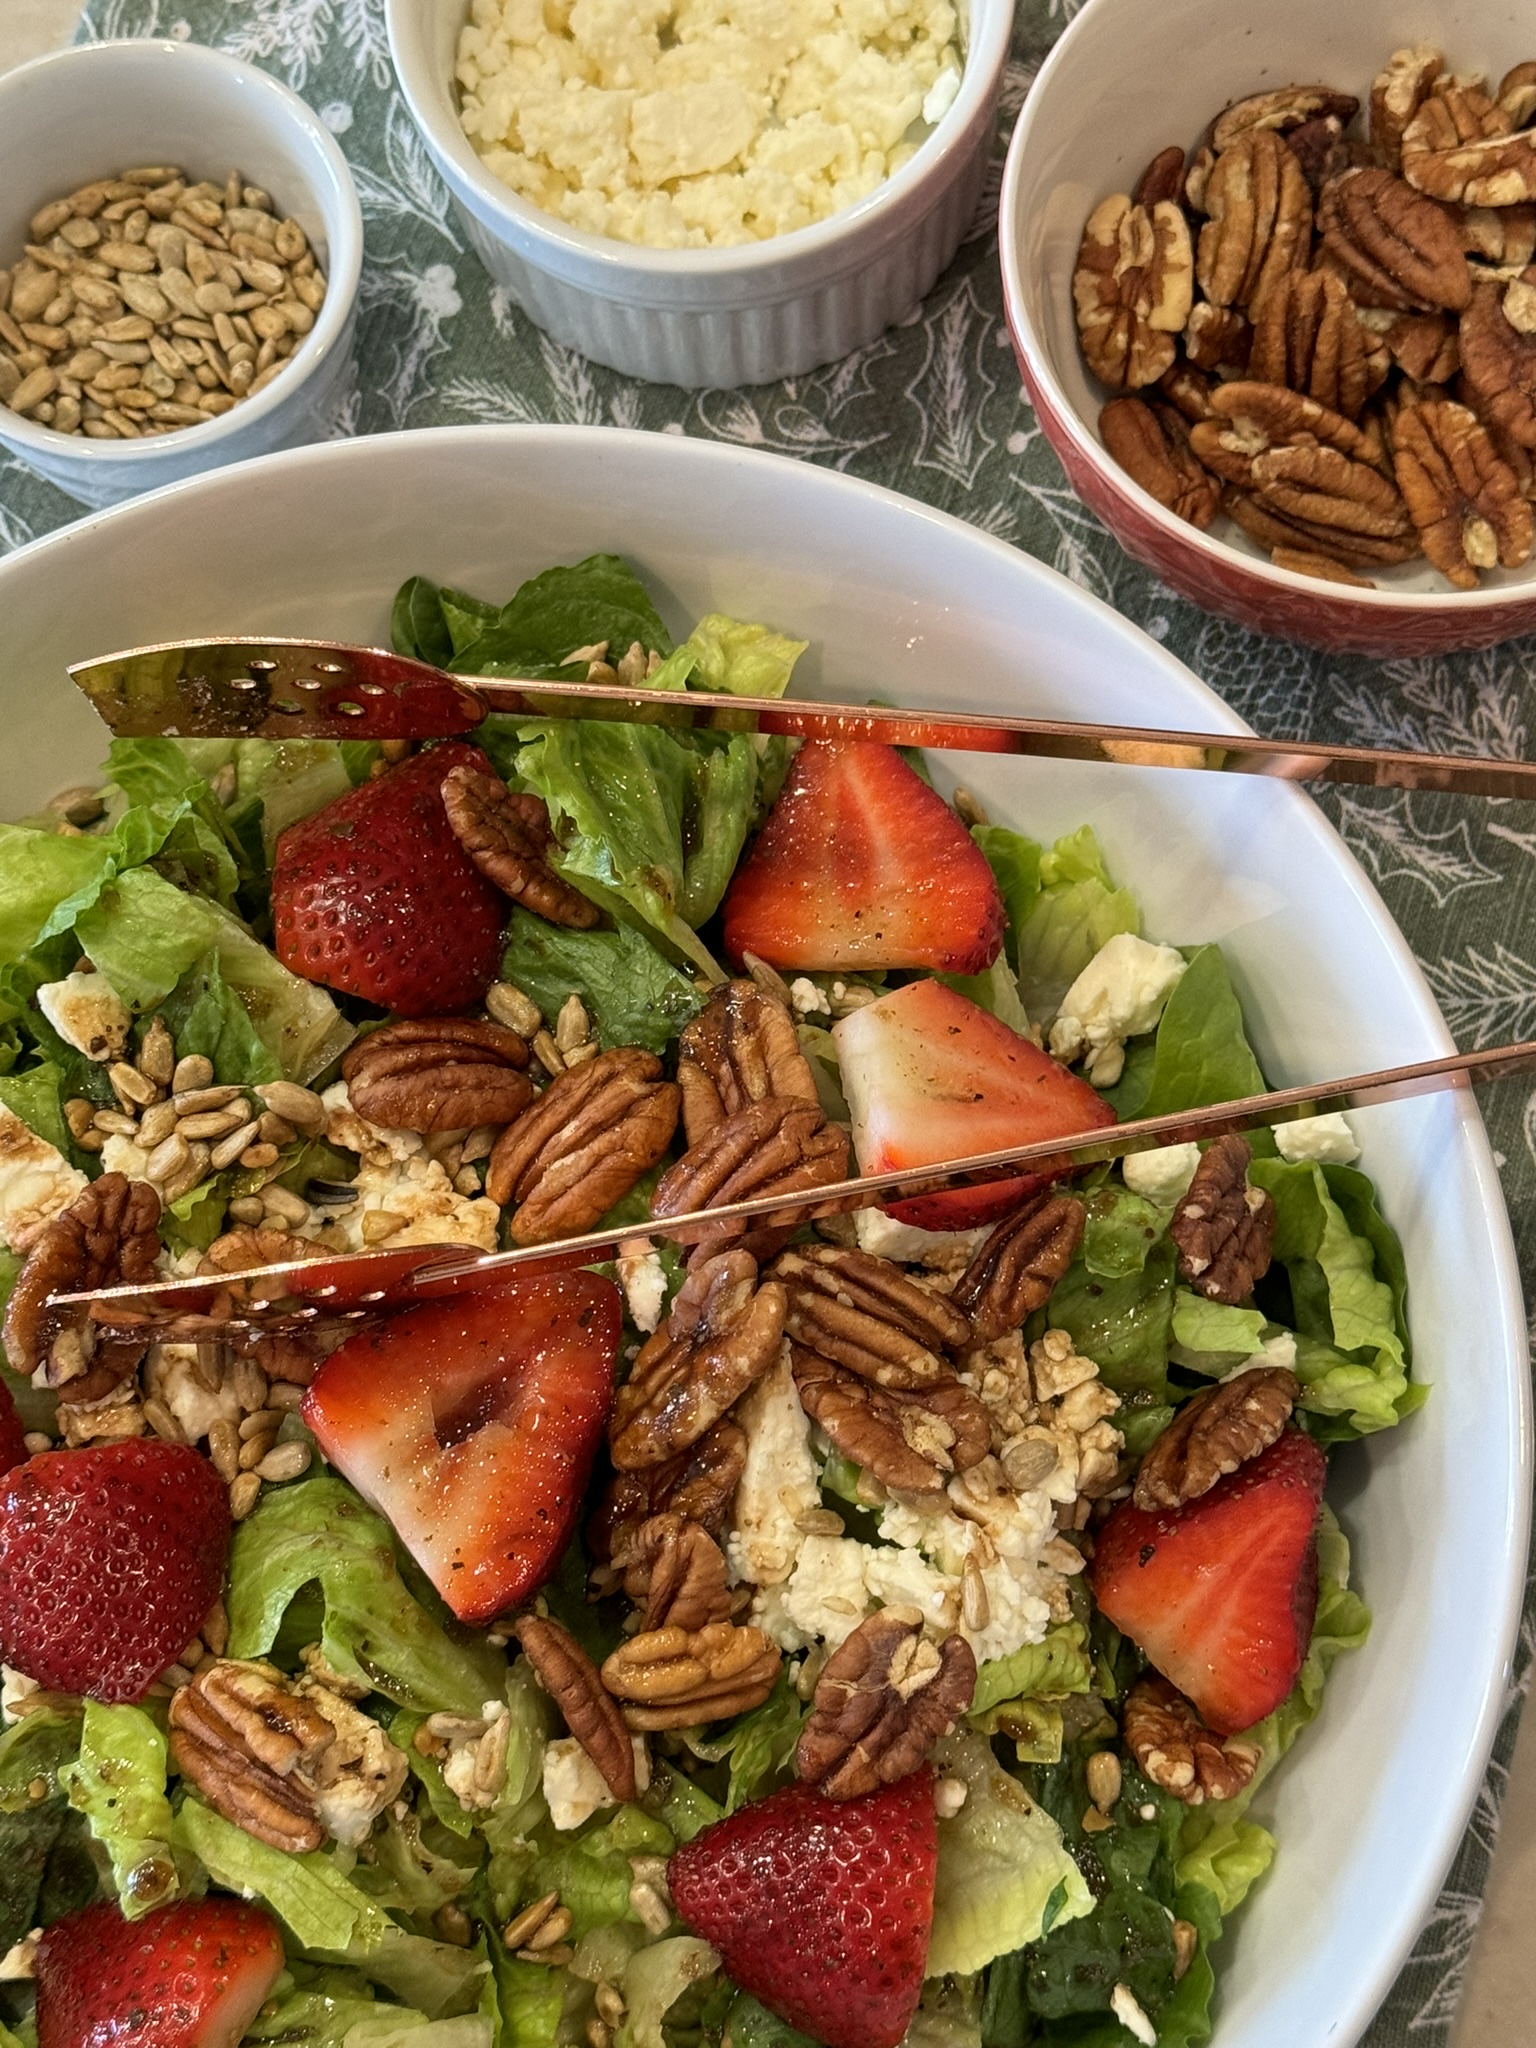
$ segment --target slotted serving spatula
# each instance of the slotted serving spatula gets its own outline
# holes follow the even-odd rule
[[[234,637],[158,644],[74,665],[69,672],[115,735],[357,740],[442,738],[472,732],[491,710],[540,718],[609,717],[685,726],[697,724],[805,738],[876,739],[897,745],[1265,776],[1300,782],[1325,782],[1506,797],[1536,797],[1536,762],[1334,746],[1322,743],[953,712],[635,688],[620,684],[458,676],[385,650],[307,639]]]
[[[444,1294],[483,1287],[531,1273],[570,1269],[614,1257],[624,1245],[659,1237],[687,1245],[734,1225],[765,1221],[789,1226],[947,1187],[1008,1179],[1032,1170],[1089,1166],[1160,1146],[1191,1142],[1536,1071],[1536,1039],[1270,1093],[908,1170],[852,1179],[790,1197],[771,1195],[506,1252],[483,1254],[457,1246],[425,1245],[325,1257],[228,1274],[53,1296],[53,1308],[86,1312],[101,1325],[137,1327],[186,1338],[344,1323]]]

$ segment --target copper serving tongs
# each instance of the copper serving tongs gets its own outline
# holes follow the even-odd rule
[[[786,1227],[953,1187],[1011,1180],[1029,1173],[1087,1167],[1161,1146],[1191,1142],[1536,1071],[1536,1040],[1310,1084],[904,1171],[849,1179],[791,1197],[775,1194],[489,1255],[458,1246],[424,1245],[282,1263],[233,1275],[201,1276],[52,1297],[56,1311],[88,1314],[98,1325],[191,1339],[356,1322],[387,1311],[516,1278],[592,1265],[654,1237],[688,1245],[763,1221]]]
[[[153,645],[74,665],[69,672],[115,735],[357,740],[441,738],[472,732],[491,711],[538,718],[621,717],[675,725],[710,724],[736,730],[805,738],[882,740],[897,745],[1265,776],[1297,782],[1325,782],[1506,797],[1536,797],[1536,763],[1268,739],[1246,734],[1186,732],[963,712],[760,698],[689,690],[667,691],[581,681],[462,677],[384,650],[307,639],[231,637]]]

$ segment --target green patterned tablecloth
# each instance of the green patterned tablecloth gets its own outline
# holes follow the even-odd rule
[[[1072,493],[1022,394],[1002,314],[995,240],[997,183],[1007,137],[1041,58],[1079,0],[1021,0],[987,193],[958,257],[911,320],[845,361],[776,386],[698,393],[643,384],[598,367],[543,337],[489,280],[471,253],[393,83],[379,0],[90,0],[81,39],[156,34],[201,41],[269,68],[316,107],[348,156],[361,197],[368,239],[361,293],[359,373],[339,430],[355,434],[474,421],[605,424],[687,434],[778,452],[871,478],[956,514],[1057,567],[1167,645],[1263,732],[1449,751],[1529,755],[1536,712],[1536,638],[1480,654],[1378,663],[1315,653],[1208,617],[1127,558]],[[1323,803],[1407,933],[1458,1041],[1475,1047],[1536,1032],[1536,833],[1522,806],[1401,793],[1334,792]],[[1529,1584],[1516,1676],[1487,1780],[1451,1875],[1409,1961],[1367,2037],[1368,2048],[1447,2041],[1481,1905],[1521,1700],[1529,1678],[1536,1593]],[[1529,1295],[1536,1298],[1536,1094],[1508,1084],[1485,1100]],[[0,552],[75,518],[80,508],[13,461],[0,461]]]

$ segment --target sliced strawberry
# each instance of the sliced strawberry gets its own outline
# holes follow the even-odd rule
[[[222,1589],[231,1529],[227,1491],[212,1464],[193,1449],[152,1438],[38,1453],[0,1479],[0,1659],[49,1689],[110,1702],[138,1700],[198,1631]]]
[[[1093,1129],[1115,1122],[1113,1111],[1089,1085],[999,1020],[939,981],[922,979],[843,1017],[833,1028],[859,1169],[867,1174],[901,1170]],[[973,1190],[965,1188],[883,1204],[889,1214],[922,1229],[959,1230],[995,1220],[1015,1209],[1030,1191],[1057,1176],[1039,1172]]]
[[[1291,1690],[1309,1646],[1317,1599],[1316,1537],[1326,1476],[1324,1451],[1302,1431],[1288,1428],[1270,1448],[1179,1509],[1148,1513],[1127,1501],[1113,1511],[1096,1540],[1092,1587],[1100,1609],[1195,1706],[1208,1726],[1224,1736],[1252,1726],[1280,1705]]]
[[[919,2002],[931,1930],[937,1859],[937,1833],[932,1774],[927,1767],[863,1797],[833,1802],[799,1782],[707,1827],[674,1854],[667,1872],[674,1903],[687,1925],[719,1950],[729,1977],[779,2017],[831,2048],[896,2048]]]
[[[519,1604],[553,1573],[570,1538],[611,1403],[614,1367],[622,1325],[620,1296],[613,1283],[587,1271],[528,1279],[411,1309],[351,1338],[319,1368],[302,1410],[326,1457],[385,1515],[457,1617],[473,1625],[485,1624]]]
[[[801,746],[777,801],[730,886],[723,910],[726,950],[739,961],[748,951],[783,969],[869,969],[919,967],[958,973],[978,972],[996,959],[1006,918],[998,885],[984,856],[948,805],[889,746],[873,741],[813,741]]]
[[[0,1475],[26,1461],[29,1455],[25,1441],[25,1429],[8,1386],[0,1374]]]
[[[452,740],[413,757],[285,829],[277,842],[272,881],[275,950],[283,964],[296,974],[412,1017],[462,1012],[477,1003],[498,971],[507,903],[471,860],[452,831],[440,791],[444,776],[456,766],[489,771],[487,757],[467,742]]]
[[[35,1957],[37,2048],[109,2048],[132,2041],[142,2048],[235,2048],[284,1968],[284,1950],[275,1921],[258,1907],[231,1897],[211,1897],[172,1903],[130,1923],[114,1901],[102,1901],[58,1919],[43,1934]]]

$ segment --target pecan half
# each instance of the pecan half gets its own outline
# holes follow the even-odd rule
[[[1089,217],[1072,280],[1078,330],[1086,362],[1103,383],[1115,389],[1137,388],[1156,381],[1176,358],[1176,336],[1183,328],[1190,312],[1193,260],[1188,224],[1179,205],[1167,199],[1148,207],[1134,206],[1126,194],[1115,194],[1101,203]]]
[[[783,1253],[769,1270],[771,1278],[782,1283],[787,1294],[786,1332],[794,1341],[883,1388],[919,1390],[949,1376],[940,1351],[970,1342],[970,1321],[942,1296],[919,1287],[893,1262],[849,1247],[806,1244]]]
[[[653,1466],[615,1474],[586,1529],[588,1550],[600,1562],[622,1552],[642,1524],[655,1515],[674,1514],[698,1524],[718,1541],[724,1533],[728,1514],[746,1461],[747,1433],[727,1416],[687,1449]]]
[[[1383,381],[1389,364],[1386,350],[1369,336],[1343,283],[1332,272],[1292,272],[1269,293],[1256,313],[1247,373],[1251,380],[1285,385],[1348,419],[1357,419],[1366,402]]]
[[[1405,534],[1391,537],[1361,535],[1284,515],[1252,495],[1229,487],[1223,494],[1222,508],[1245,533],[1267,550],[1285,548],[1321,556],[1338,565],[1361,569],[1385,566],[1408,560],[1421,553],[1417,535],[1410,528]]]
[[[818,1099],[810,1066],[800,1049],[793,1017],[785,1006],[749,980],[735,980],[715,989],[702,1010],[684,1027],[679,1042],[677,1077],[682,1093],[682,1116],[688,1144],[696,1144],[723,1120],[768,1097],[817,1104]]]
[[[486,1194],[501,1206],[516,1204],[509,1228],[516,1244],[531,1245],[588,1229],[604,1215],[666,1151],[677,1122],[680,1098],[677,1084],[661,1080],[661,1061],[642,1048],[613,1048],[558,1076],[535,1103],[499,1137],[486,1167]]]
[[[1249,1186],[1246,1175],[1252,1152],[1244,1139],[1232,1133],[1214,1141],[1203,1154],[1190,1185],[1170,1219],[1169,1233],[1177,1247],[1180,1276],[1207,1299],[1233,1305],[1247,1298],[1269,1266],[1276,1224],[1275,1203],[1266,1191]]]
[[[640,1633],[626,1641],[607,1658],[601,1670],[602,1683],[622,1704],[624,1722],[635,1731],[674,1729],[729,1718],[760,1704],[773,1688],[782,1661],[777,1647],[756,1627],[714,1623],[693,1632],[675,1626]]]
[[[1482,569],[1521,567],[1530,557],[1533,539],[1533,510],[1522,494],[1516,473],[1501,458],[1487,432],[1469,409],[1448,400],[1403,407],[1393,418],[1393,460],[1399,485],[1428,559],[1459,589],[1477,588]]]
[[[912,1393],[879,1388],[796,1344],[790,1351],[795,1380],[804,1409],[848,1459],[899,1495],[941,1496],[950,1476],[979,1464],[991,1451],[991,1427],[987,1411],[973,1393],[951,1377]]]
[[[1525,61],[1515,66],[1501,79],[1498,90],[1498,102],[1514,129],[1524,128],[1536,115],[1536,61]]]
[[[1181,198],[1184,179],[1185,153],[1180,145],[1171,145],[1156,154],[1143,172],[1131,195],[1131,206],[1149,210],[1160,202],[1178,202]]]
[[[1191,424],[1212,416],[1211,396],[1214,381],[1191,362],[1179,362],[1159,380],[1157,389],[1174,407],[1183,419]]]
[[[556,873],[547,856],[555,843],[544,801],[534,793],[513,793],[494,775],[466,765],[450,769],[442,784],[442,796],[452,830],[472,861],[504,894],[552,922],[577,929],[591,929],[600,919],[596,905]]]
[[[1241,376],[1247,373],[1253,334],[1252,325],[1245,315],[1230,306],[1218,306],[1202,299],[1193,304],[1183,337],[1185,354],[1190,364],[1205,372],[1223,372],[1230,376]],[[1159,383],[1166,385],[1168,372]]]
[[[1444,56],[1438,49],[1424,43],[1396,50],[1373,82],[1369,98],[1369,138],[1374,159],[1378,165],[1393,172],[1400,168],[1403,135],[1444,70]]]
[[[1271,559],[1275,566],[1300,574],[1356,588],[1376,588],[1369,579],[1360,577],[1342,564],[1318,553],[1284,546],[1276,546],[1271,549]]]
[[[865,1618],[832,1655],[817,1682],[812,1710],[800,1734],[795,1757],[796,1774],[830,1800],[859,1797],[914,1771],[970,1705],[978,1675],[974,1654],[962,1635],[951,1634],[938,1646],[924,1639],[921,1611],[896,1605]]]
[[[1318,222],[1325,250],[1339,266],[1353,295],[1360,303],[1404,311],[1443,308],[1458,312],[1468,304],[1472,281],[1457,229],[1443,209],[1403,180],[1380,168],[1348,170],[1325,185],[1318,201]]]
[[[198,1267],[200,1273],[236,1274],[272,1265],[323,1256],[322,1248],[311,1241],[281,1230],[262,1227],[241,1226],[222,1234],[209,1245]]]
[[[1218,153],[1226,149],[1242,135],[1259,130],[1273,130],[1284,135],[1320,117],[1332,117],[1347,126],[1359,108],[1359,99],[1323,85],[1291,85],[1251,95],[1229,106],[1214,124],[1210,140]]]
[[[1518,205],[1500,208],[1462,207],[1458,224],[1461,240],[1475,279],[1506,281],[1518,277],[1536,256],[1536,205]]]
[[[1292,1373],[1281,1367],[1256,1367],[1199,1394],[1183,1405],[1145,1456],[1137,1474],[1133,1494],[1136,1507],[1149,1511],[1176,1508],[1208,1492],[1218,1481],[1264,1451],[1281,1436],[1299,1395],[1299,1384]]]
[[[609,1426],[610,1457],[618,1471],[640,1470],[673,1458],[697,1442],[777,1358],[785,1324],[786,1290],[771,1280],[758,1285],[756,1261],[739,1246],[693,1264],[664,1325],[644,1344],[624,1385],[617,1390]]]
[[[1314,197],[1326,182],[1354,164],[1368,161],[1363,147],[1347,140],[1344,133],[1346,124],[1333,114],[1314,118],[1285,134],[1286,144],[1298,161]]]
[[[1275,536],[1303,546],[1339,536],[1341,540],[1401,543],[1411,534],[1411,522],[1394,483],[1377,468],[1378,449],[1367,435],[1339,414],[1300,394],[1276,385],[1244,381],[1224,385],[1212,393],[1213,417],[1191,428],[1191,442],[1197,456],[1210,469],[1247,489],[1294,526],[1291,534]],[[1401,552],[1367,550],[1365,559],[1405,559],[1419,551],[1412,540]]]
[[[1244,379],[1221,385],[1210,391],[1210,416],[1191,427],[1191,444],[1199,460],[1211,471],[1240,486],[1251,485],[1254,459],[1272,449],[1328,447],[1361,464],[1369,459],[1368,443],[1359,428],[1334,410],[1279,384]]]
[[[1124,397],[1111,400],[1100,413],[1100,434],[1109,453],[1138,484],[1167,509],[1201,529],[1208,527],[1219,508],[1221,484],[1193,457],[1184,420],[1172,406],[1149,404],[1138,398]]]
[[[1018,1327],[1045,1304],[1070,1265],[1085,1229],[1086,1211],[1080,1200],[1045,1189],[1014,1215],[996,1226],[978,1249],[950,1295],[953,1305],[969,1317],[976,1342],[987,1343]]]
[[[1224,1738],[1205,1728],[1191,1704],[1162,1676],[1152,1672],[1138,1679],[1128,1691],[1122,1711],[1122,1735],[1146,1780],[1191,1806],[1232,1797],[1251,1780],[1261,1754],[1260,1746],[1237,1735]]]
[[[178,1770],[225,1820],[270,1846],[298,1854],[318,1848],[327,1836],[319,1819],[311,1773],[336,1738],[332,1723],[308,1702],[289,1690],[280,1672],[266,1663],[211,1659],[200,1666],[192,1682],[175,1692],[169,1707],[170,1748]]]
[[[1445,383],[1455,376],[1460,366],[1457,319],[1443,311],[1421,314],[1401,314],[1378,308],[1358,309],[1357,315],[1364,330],[1385,348],[1394,363],[1416,383]]]
[[[789,1195],[827,1185],[845,1176],[849,1139],[840,1127],[829,1124],[819,1107],[797,1099],[769,1096],[723,1119],[661,1176],[652,1199],[652,1217],[658,1218],[772,1194]],[[792,1212],[784,1224],[722,1225],[718,1233],[697,1240],[691,1260],[706,1259],[723,1244],[739,1239],[757,1256],[771,1256],[795,1229],[795,1217],[814,1213],[813,1207]]]
[[[637,1788],[634,1750],[627,1728],[598,1670],[563,1625],[545,1617],[525,1614],[514,1625],[514,1631],[542,1686],[557,1704],[569,1730],[596,1767],[613,1796],[623,1804],[635,1799]]]
[[[389,1024],[353,1045],[342,1059],[342,1071],[355,1111],[375,1125],[427,1133],[512,1122],[532,1100],[533,1088],[523,1071],[529,1060],[527,1045],[516,1033],[494,1022],[463,1019],[418,1019]]]
[[[1204,189],[1204,209],[1208,217],[1199,234],[1195,272],[1205,297],[1218,306],[1238,305],[1252,313],[1272,285],[1292,268],[1305,268],[1310,248],[1313,198],[1297,159],[1271,129],[1252,129],[1219,152]]]
[[[157,1229],[161,1211],[160,1197],[148,1182],[130,1181],[122,1173],[103,1173],[45,1228],[29,1252],[6,1306],[3,1328],[4,1353],[13,1370],[30,1376],[43,1361],[66,1319],[47,1307],[51,1295],[146,1282],[154,1278],[160,1247]],[[111,1380],[98,1391],[104,1393],[133,1369],[148,1343],[138,1339],[112,1345]],[[77,1393],[75,1399],[97,1398],[96,1394]]]
[[[1511,322],[1496,285],[1478,285],[1462,318],[1460,332],[1461,357],[1467,385],[1488,427],[1501,429],[1524,448],[1536,449],[1536,331],[1523,331]]]
[[[1473,87],[1455,87],[1429,96],[1404,132],[1401,156],[1403,177],[1418,190],[1440,200],[1489,207],[1511,206],[1536,198],[1536,136],[1529,132],[1513,133],[1510,115],[1485,93]]]
[[[724,1555],[709,1534],[697,1524],[676,1513],[652,1517],[640,1527],[614,1562],[623,1568],[625,1595],[642,1609],[641,1629],[650,1632],[669,1625],[691,1631],[731,1618],[731,1602]]]

